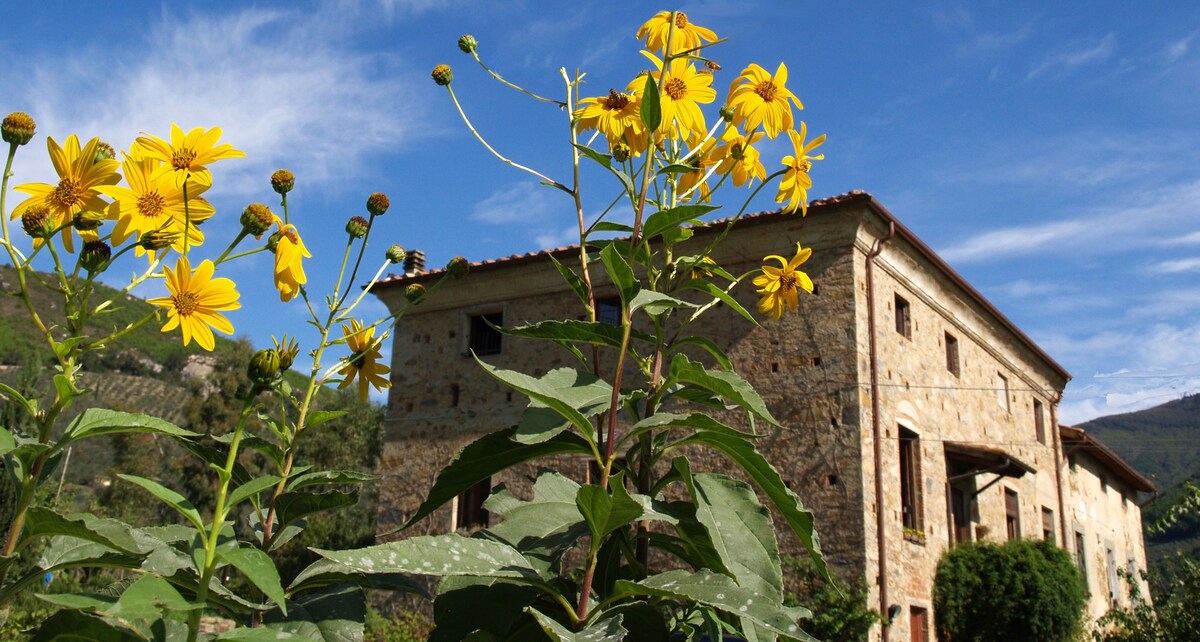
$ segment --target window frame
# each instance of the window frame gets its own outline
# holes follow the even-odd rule
[[[920,532],[924,531],[924,518],[922,490],[920,436],[915,432],[900,425],[899,430],[899,457],[901,522],[902,528]]]
[[[1019,494],[1015,489],[1004,487],[1003,491],[1005,514],[1006,533],[1009,541],[1017,539],[1021,539],[1021,528]]]
[[[946,330],[944,339],[945,343],[946,361],[946,370],[956,377],[961,377],[961,366],[959,342],[957,338]]]
[[[466,323],[467,327],[466,338],[467,348],[465,355],[469,356],[472,352],[477,356],[486,356],[499,354],[503,353],[503,334],[487,324],[490,323],[499,327],[503,327],[504,321],[504,309],[494,309],[484,311],[473,312],[466,314]]]
[[[1044,404],[1036,396],[1033,400],[1033,405],[1035,432],[1038,442],[1044,445],[1047,443],[1046,438],[1046,432],[1045,409]]]
[[[903,297],[898,293],[894,293],[894,306],[895,324],[897,332],[906,339],[912,340],[912,307],[908,300]]]

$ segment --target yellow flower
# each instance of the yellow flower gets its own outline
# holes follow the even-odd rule
[[[747,136],[740,134],[736,128],[728,128],[722,136],[721,143],[713,150],[713,157],[718,160],[717,172],[723,174],[732,173],[734,186],[743,186],[757,178],[761,181],[766,181],[766,171],[757,149],[752,146],[764,136],[764,132],[755,132]]]
[[[656,56],[643,50],[644,55],[654,62],[659,71],[650,72],[660,86],[662,120],[658,132],[669,131],[674,121],[676,134],[680,137],[687,137],[687,132],[695,132],[701,135],[706,133],[705,117],[697,104],[714,102],[717,93],[712,88],[712,73],[698,72],[695,66],[684,59],[676,59],[671,61],[666,80],[662,80],[662,61]],[[640,76],[630,83],[627,90],[640,101],[645,87],[645,78]]]
[[[668,54],[675,54],[700,47],[703,41],[713,42],[717,40],[716,34],[711,30],[689,23],[687,16],[682,12],[677,12],[675,18],[675,29],[672,38],[672,51]],[[640,27],[636,35],[639,40],[645,38],[646,46],[651,50],[657,51],[665,48],[671,25],[671,11],[661,11],[654,16]]]
[[[120,179],[117,160],[96,160],[96,152],[100,142],[98,138],[93,138],[81,149],[78,137],[71,134],[61,148],[53,138],[46,139],[52,163],[59,177],[59,182],[55,185],[40,183],[29,183],[16,186],[14,190],[31,195],[15,207],[11,218],[18,219],[31,207],[40,205],[47,208],[56,228],[71,222],[76,214],[82,211],[102,212],[109,204],[100,197],[99,186],[116,184]],[[68,252],[75,251],[71,227],[62,230],[62,242]],[[80,232],[86,241],[98,239],[96,232]],[[35,239],[35,245],[40,246],[42,239]]]
[[[803,106],[796,96],[786,88],[787,67],[781,62],[773,76],[757,64],[750,64],[731,85],[727,102],[733,112],[735,124],[745,123],[744,131],[750,132],[762,125],[770,139],[775,139],[781,131],[792,130],[794,123],[790,101],[800,110]]]
[[[780,268],[765,264],[762,268],[763,274],[754,278],[753,284],[760,288],[756,292],[762,296],[757,306],[760,313],[769,314],[776,320],[780,318],[785,310],[795,310],[798,305],[798,290],[803,289],[809,293],[813,292],[813,283],[807,274],[795,269],[810,258],[812,252],[811,248],[802,248],[798,241],[796,255],[789,260],[777,255],[771,255],[764,258],[764,262],[774,260],[780,262]]]
[[[811,156],[807,154],[824,143],[826,136],[822,135],[805,145],[806,124],[802,121],[800,133],[789,129],[788,134],[794,149],[794,156],[790,155],[783,158],[782,163],[788,168],[780,184],[775,200],[778,202],[789,201],[782,211],[789,213],[795,212],[797,208],[801,208],[803,216],[807,213],[807,189],[811,188],[812,182],[809,173],[813,160],[824,160],[824,155]]]
[[[239,295],[232,280],[225,278],[212,278],[216,266],[209,260],[204,260],[193,273],[187,257],[179,257],[175,270],[165,268],[166,285],[172,296],[149,299],[149,303],[168,308],[168,320],[161,332],[167,332],[179,327],[182,331],[184,346],[188,345],[193,339],[204,349],[210,351],[214,349],[213,328],[225,334],[233,334],[233,325],[219,312],[240,309]]]
[[[586,98],[580,101],[580,106],[572,115],[577,122],[576,131],[595,129],[604,135],[611,145],[625,142],[627,130],[636,140],[643,130],[643,125],[639,114],[640,102],[633,94],[621,93],[612,88],[608,96]]]
[[[278,242],[275,248],[274,281],[280,295],[280,300],[284,302],[289,301],[299,293],[300,286],[306,284],[307,280],[302,263],[302,259],[313,257],[306,248],[295,225],[281,225]]]
[[[165,174],[174,174],[175,185],[180,186],[190,177],[198,184],[211,186],[211,176],[206,166],[218,160],[229,158],[244,157],[245,153],[235,149],[229,144],[216,145],[223,131],[218,127],[207,130],[195,128],[186,133],[173,122],[170,143],[158,137],[146,134],[136,140],[144,156],[162,161],[164,165],[158,168],[152,178],[156,178]]]
[[[364,402],[368,397],[368,385],[380,390],[391,387],[390,380],[384,376],[390,372],[390,368],[380,363],[381,356],[378,344],[373,339],[375,327],[364,328],[358,320],[351,320],[350,324],[342,324],[344,339],[353,354],[346,361],[346,365],[338,372],[345,377],[338,387],[342,389],[350,385],[357,375],[359,382],[359,396]]]
[[[196,224],[209,218],[215,213],[213,206],[198,196],[208,189],[208,185],[195,185],[189,191],[186,212],[182,191],[168,174],[151,179],[162,162],[149,158],[136,158],[126,155],[126,160],[122,163],[125,179],[129,186],[100,186],[97,191],[116,200],[117,222],[112,232],[114,246],[123,243],[132,235],[137,236],[150,231],[159,231],[177,236],[171,247],[182,253],[185,244],[183,235],[186,227],[188,247],[194,247],[204,243],[204,234]],[[138,247],[139,254],[145,251]]]

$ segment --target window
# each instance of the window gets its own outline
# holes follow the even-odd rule
[[[1042,402],[1037,399],[1033,399],[1033,405],[1034,421],[1037,440],[1042,444],[1046,444],[1044,409]]]
[[[928,614],[926,609],[914,606],[910,606],[910,638],[911,642],[928,642],[929,637]]]
[[[1083,532],[1075,531],[1075,561],[1084,579],[1085,585],[1088,583],[1088,575],[1085,548],[1085,538]]]
[[[951,503],[954,540],[956,544],[966,543],[970,538],[970,496],[965,488],[954,486],[950,487],[951,494],[950,499]]]
[[[915,433],[900,427],[899,438],[902,525],[907,534],[918,538],[923,537],[923,514],[921,498],[920,451],[919,436]]]
[[[1106,551],[1107,576],[1108,592],[1110,603],[1115,607],[1118,603],[1118,582],[1117,569],[1114,551],[1110,547]]]
[[[1019,502],[1017,492],[1006,488],[1004,492],[1007,536],[1009,540],[1020,539]]]
[[[501,327],[503,323],[503,312],[495,312],[470,316],[469,341],[469,349],[479,356],[497,354],[501,353],[501,333],[492,326]]]
[[[455,507],[454,525],[455,529],[470,529],[477,526],[486,527],[489,521],[489,512],[482,506],[490,494],[491,488],[491,481],[489,477],[474,485],[456,498]]]
[[[946,369],[956,377],[960,376],[959,351],[958,339],[948,332],[945,332]]]
[[[906,338],[911,339],[911,310],[909,302],[897,294],[895,297],[895,319],[897,332]]]
[[[1057,543],[1056,541],[1054,525],[1054,513],[1050,508],[1044,507],[1042,509],[1042,529],[1043,539],[1052,543]]]
[[[997,373],[996,385],[997,399],[999,406],[1007,411],[1010,411],[1009,400],[1009,385],[1008,378],[1002,374]]]
[[[598,322],[617,326],[621,326],[621,302],[619,298],[615,297],[600,299],[596,301],[596,318]]]

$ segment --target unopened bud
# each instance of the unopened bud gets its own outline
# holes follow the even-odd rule
[[[102,141],[98,141],[93,163],[98,163],[107,160],[111,160],[116,158],[116,150],[109,144]]]
[[[35,205],[28,208],[21,216],[22,227],[31,238],[40,239],[48,238],[54,231],[56,227],[54,219],[51,216],[47,207],[40,205]]]
[[[88,241],[83,246],[80,256],[80,263],[84,268],[90,272],[96,272],[102,269],[111,257],[111,248],[105,243],[101,241]]]
[[[358,216],[352,216],[347,222],[345,228],[350,237],[355,239],[364,237],[367,233],[369,229],[369,223],[364,217]]]
[[[283,195],[291,191],[294,187],[294,175],[289,171],[285,169],[279,169],[272,174],[270,181],[273,189],[278,193]]]
[[[84,210],[76,213],[73,219],[73,225],[77,230],[84,231],[92,231],[97,229],[105,219],[105,214],[101,212]]]
[[[393,264],[398,264],[403,262],[407,255],[405,250],[400,244],[393,244],[386,250],[385,255],[388,260]]]
[[[405,289],[404,294],[407,301],[413,304],[419,303],[424,297],[427,291],[423,285],[418,283],[408,285]]]
[[[723,105],[719,110],[719,116],[724,122],[729,123],[733,121],[734,113],[732,109],[727,105]]]
[[[443,86],[449,85],[453,79],[453,73],[451,68],[449,65],[441,64],[434,68],[431,75],[436,84]]]
[[[4,142],[22,145],[28,143],[36,131],[36,123],[29,115],[23,112],[13,112],[3,118],[0,130]]]
[[[465,34],[459,38],[457,43],[460,50],[465,53],[470,54],[474,52],[478,44],[476,39],[473,35]]]
[[[258,350],[252,357],[248,367],[248,374],[250,379],[254,384],[264,387],[269,387],[278,375],[281,367],[281,361],[278,352],[273,349]]]
[[[251,234],[257,239],[274,224],[276,218],[266,205],[259,203],[252,203],[245,208],[240,219],[241,224],[246,233]]]
[[[390,206],[390,200],[386,195],[380,192],[377,192],[370,195],[367,201],[366,206],[368,212],[374,216],[378,216],[384,214]]]
[[[173,246],[179,239],[181,235],[176,232],[172,232],[165,229],[157,229],[143,233],[138,241],[138,246],[145,250],[154,251],[159,251]]]
[[[613,146],[611,150],[613,158],[619,162],[625,162],[631,157],[631,151],[629,146],[623,143],[620,143]]]
[[[450,260],[445,269],[452,278],[459,279],[467,276],[469,269],[469,264],[467,260],[459,255]]]
[[[284,335],[282,341],[276,340],[272,337],[275,347],[275,351],[278,355],[279,359],[279,367],[281,371],[285,371],[291,367],[299,351],[299,347],[294,338]]]
[[[268,237],[268,241],[267,248],[273,253],[275,252],[279,243],[282,238],[282,233],[278,231]]]

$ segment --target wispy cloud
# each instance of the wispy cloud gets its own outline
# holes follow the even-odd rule
[[[1150,265],[1146,268],[1149,272],[1161,274],[1175,274],[1200,270],[1200,258],[1189,258],[1185,259],[1181,259],[1157,262]]]
[[[470,215],[470,219],[492,224],[530,223],[543,219],[551,212],[552,207],[548,188],[528,181],[514,184],[495,192],[474,206]]]
[[[1198,37],[1200,37],[1200,30],[1197,30],[1180,39],[1172,41],[1165,46],[1162,52],[1163,62],[1167,65],[1173,64],[1187,55],[1191,48],[1192,42]]]
[[[1087,64],[1107,60],[1116,50],[1117,41],[1115,33],[1109,33],[1096,44],[1085,44],[1054,53],[1033,67],[1027,76],[1027,79],[1032,79],[1055,70],[1062,70],[1069,71]]]
[[[1035,24],[1032,20],[1016,29],[1009,31],[990,31],[976,34],[958,47],[958,51],[961,55],[974,56],[994,56],[999,53],[1009,50],[1029,40],[1035,33]]]
[[[1061,283],[1048,281],[1038,282],[1023,279],[1001,285],[996,289],[1001,293],[1009,297],[1018,298],[1039,297],[1063,293],[1066,288]]]

